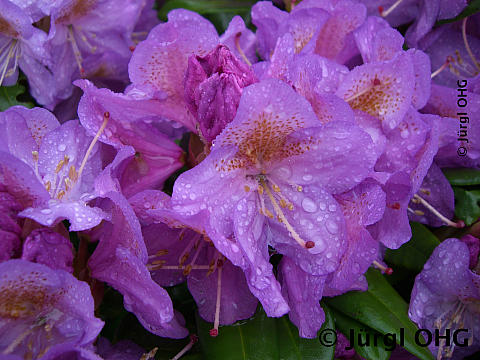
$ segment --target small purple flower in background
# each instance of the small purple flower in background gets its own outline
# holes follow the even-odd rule
[[[44,265],[31,263],[23,260],[11,260],[0,264],[0,353],[7,355],[17,355],[23,358],[38,358],[45,354],[54,344],[67,343],[78,346],[85,346],[91,344],[96,338],[103,326],[103,322],[95,317],[93,299],[87,284],[79,281],[70,274],[62,270],[54,270]]]
[[[480,277],[477,272],[479,246],[480,240],[468,235],[460,240],[455,238],[446,239],[436,248],[426,263],[421,273],[416,277],[414,287],[412,291],[409,313],[410,318],[421,328],[429,329],[433,334],[436,330],[442,335],[450,336],[449,347],[444,339],[440,339],[439,347],[432,343],[429,348],[437,359],[445,358],[462,359],[480,349],[478,341],[480,334]],[[467,342],[469,347],[456,347],[452,340],[454,332],[458,329],[468,329],[468,333],[462,332],[458,334],[457,343]]]
[[[50,59],[45,47],[45,43],[47,39],[47,34],[31,25],[34,20],[24,11],[13,2],[8,0],[0,0],[0,85],[5,86],[12,85],[16,83],[18,75],[18,66],[26,74],[30,84],[32,94],[40,103],[45,104],[51,102],[44,88],[52,88],[54,80],[50,73],[45,66],[49,64]]]

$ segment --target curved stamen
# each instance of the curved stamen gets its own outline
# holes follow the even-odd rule
[[[378,11],[379,9],[380,16],[385,18],[386,17],[398,7],[403,1],[404,0],[398,0],[391,6],[386,11],[382,8],[384,7],[379,7]]]
[[[217,276],[218,274],[217,283],[217,287],[216,304],[215,317],[214,324],[214,328],[210,330],[210,336],[214,337],[218,336],[219,321],[221,300],[221,292],[222,270],[222,266],[219,266],[217,270]]]
[[[73,29],[72,25],[68,25],[68,32],[67,39],[71,44],[75,59],[80,72],[81,77],[85,77],[85,71],[82,64],[83,60],[82,56],[77,44],[73,33]]]
[[[252,66],[251,62],[248,59],[242,49],[240,45],[239,40],[242,34],[239,31],[235,36],[235,45],[237,49],[237,50],[247,65]]]
[[[466,225],[463,221],[455,222],[451,221],[443,215],[424,199],[417,194],[414,194],[414,199],[418,201],[436,216],[443,222],[447,225],[453,227],[458,228],[462,228]]]
[[[305,248],[311,248],[311,242],[309,242],[309,247],[306,246],[306,242],[304,241],[290,224],[283,213],[279,205],[273,195],[270,189],[265,182],[261,177],[259,180],[262,186],[265,190],[271,202],[279,221],[284,224],[290,234],[296,242],[300,245]]]
[[[476,59],[469,45],[466,33],[466,24],[468,17],[466,17],[462,22],[462,35],[465,47],[476,68],[479,70],[480,70],[480,65],[478,61]]]

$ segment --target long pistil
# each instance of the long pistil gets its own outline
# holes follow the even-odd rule
[[[220,315],[221,299],[221,294],[222,272],[222,266],[219,266],[217,270],[217,289],[216,302],[215,315],[214,324],[214,328],[210,330],[210,336],[214,337],[218,336],[219,320]]]
[[[295,230],[288,221],[282,211],[279,205],[273,195],[269,187],[268,187],[263,179],[259,179],[260,183],[265,190],[271,202],[277,216],[280,222],[283,223],[295,241],[301,246],[305,248],[311,248],[310,244],[310,240],[307,247],[307,242],[304,241]]]
[[[380,16],[385,18],[386,17],[398,7],[403,1],[404,0],[398,0],[393,4],[386,10],[382,9],[384,8],[380,6],[378,10],[379,10]]]

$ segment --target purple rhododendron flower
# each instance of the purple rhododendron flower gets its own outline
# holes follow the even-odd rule
[[[53,345],[67,342],[79,346],[91,344],[99,333],[103,326],[103,322],[94,316],[93,299],[87,284],[79,281],[70,274],[62,270],[54,270],[44,265],[31,263],[23,260],[10,260],[0,264],[0,352],[5,355],[18,355],[23,358],[29,356],[35,358],[42,356]]]
[[[88,265],[92,277],[108,283],[123,294],[125,309],[134,313],[145,328],[156,335],[177,338],[187,337],[188,332],[180,323],[182,319],[175,315],[170,298],[165,290],[153,281],[147,267],[148,256],[138,220],[128,202],[120,193],[111,192],[105,194],[106,198],[100,201],[100,206],[107,212],[111,214],[111,222],[104,222],[99,234],[99,244],[89,260]]]
[[[36,28],[32,24],[33,20],[30,16],[13,2],[8,0],[0,0],[0,85],[13,85],[17,81],[18,73],[18,66],[27,75],[33,96],[42,104],[48,103],[49,99],[43,87],[51,88],[53,84],[53,78],[45,66],[49,64],[50,59],[45,47],[47,36],[44,32]]]
[[[53,269],[60,269],[72,273],[73,271],[73,267],[74,250],[70,240],[59,234],[49,229],[42,228],[32,231],[23,243],[22,259],[46,265]]]
[[[93,135],[102,129],[104,129],[99,137],[100,141],[113,146],[118,149],[131,145],[134,149],[134,156],[125,156],[124,164],[118,164],[117,177],[123,193],[128,197],[147,188],[161,188],[166,179],[183,165],[184,157],[182,149],[171,140],[157,125],[152,116],[155,111],[155,103],[151,101],[137,100],[126,95],[114,93],[107,89],[97,89],[91,82],[85,80],[74,82],[84,90],[84,95],[80,102],[78,111],[80,120],[89,133]],[[123,158],[125,154],[119,152],[119,157]],[[109,114],[107,122],[103,115]]]
[[[142,232],[144,236],[150,260],[149,267],[153,279],[162,286],[173,286],[186,280],[188,287],[198,306],[200,316],[207,321],[214,322],[214,328],[212,334],[218,333],[218,326],[231,324],[237,321],[251,317],[257,308],[258,301],[250,292],[242,269],[234,265],[219,252],[205,233],[202,215],[192,218],[180,216],[172,210],[170,197],[162,192],[150,190],[138,194],[129,200],[140,219],[142,224]]]
[[[0,176],[4,185],[9,193],[25,202],[23,211],[18,215],[30,218],[43,225],[50,226],[56,224],[62,219],[69,219],[71,231],[90,229],[109,216],[97,208],[89,207],[86,203],[96,197],[93,186],[94,179],[101,171],[101,161],[95,141],[88,137],[78,121],[70,121],[62,125],[45,109],[27,109],[20,107],[13,107],[1,114],[0,126],[4,129],[4,135],[0,142]]]
[[[279,293],[279,287],[268,261],[268,244],[290,257],[306,272],[316,275],[326,275],[336,269],[338,260],[343,252],[345,224],[339,205],[331,194],[344,192],[361,182],[370,172],[376,159],[370,137],[356,126],[349,124],[329,124],[322,126],[307,101],[282,82],[273,79],[254,84],[244,89],[236,117],[215,140],[210,155],[195,168],[181,175],[176,181],[172,198],[173,210],[185,215],[193,215],[207,209],[209,217],[207,233],[218,249],[229,248],[234,257],[227,256],[234,264],[242,267],[246,273],[250,289],[261,302],[269,316],[280,316],[289,310]],[[358,153],[358,148],[366,149]]]
[[[412,291],[409,313],[410,318],[421,328],[429,329],[433,334],[436,329],[441,335],[453,336],[454,331],[458,329],[468,329],[468,333],[464,332],[458,333],[458,343],[468,342],[469,346],[461,347],[447,346],[445,340],[441,339],[437,347],[433,342],[429,348],[437,358],[444,357],[455,359],[462,359],[480,349],[477,339],[480,335],[480,319],[479,315],[480,293],[480,279],[475,269],[470,269],[470,252],[468,244],[454,238],[449,238],[442,242],[434,251],[426,263],[421,273],[416,277],[414,287]]]

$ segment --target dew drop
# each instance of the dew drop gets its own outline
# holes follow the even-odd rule
[[[59,144],[58,146],[58,150],[61,151],[65,151],[66,147],[66,145],[64,144]]]
[[[338,225],[332,220],[327,220],[326,223],[326,227],[329,233],[330,232],[332,234],[336,234],[338,230]]]
[[[317,210],[317,206],[313,200],[307,197],[305,197],[302,201],[302,208],[307,212],[312,213],[316,211]]]

